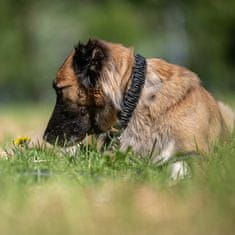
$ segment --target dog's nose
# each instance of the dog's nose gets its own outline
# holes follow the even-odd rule
[[[48,125],[45,129],[43,136],[43,140],[50,143],[52,139],[54,139],[55,132],[53,128],[52,130],[52,127]]]
[[[51,134],[45,133],[44,133],[43,138],[44,141],[48,143],[53,145],[54,143],[55,145],[56,139],[57,138],[53,138],[55,137],[50,135]]]
[[[47,142],[48,142],[48,134],[45,132],[43,135],[43,140]]]
[[[47,139],[47,135],[44,134],[43,136],[43,140],[46,141]]]
[[[51,132],[47,127],[46,130],[44,132],[43,136],[43,140],[49,143],[50,143],[53,138],[53,132]]]

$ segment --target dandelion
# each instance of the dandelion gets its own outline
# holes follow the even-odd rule
[[[14,145],[19,146],[21,146],[27,144],[31,141],[31,138],[30,138],[26,136],[22,136],[22,137],[17,138],[13,141]]]

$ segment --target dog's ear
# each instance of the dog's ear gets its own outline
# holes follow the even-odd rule
[[[90,38],[86,45],[79,42],[77,46],[75,47],[75,51],[73,59],[73,67],[76,74],[79,80],[86,88],[90,88],[95,87],[96,84],[99,78],[100,74],[104,61],[106,57],[106,52],[104,47],[102,43],[97,40],[91,40]]]

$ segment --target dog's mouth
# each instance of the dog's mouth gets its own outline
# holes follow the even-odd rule
[[[64,130],[56,128],[54,130],[53,126],[52,129],[48,128],[46,130],[43,137],[44,140],[53,145],[57,145],[63,147],[69,147],[79,143],[84,139],[89,131],[87,130],[83,130],[78,132],[80,133],[74,133],[74,129],[71,128],[71,131],[70,129]]]
[[[62,135],[59,135],[55,133],[51,132],[46,132],[43,137],[44,140],[49,143],[53,145],[59,146],[62,147],[69,147],[73,146],[82,142],[82,141],[86,136],[86,134],[78,136],[73,135],[69,136],[66,136],[66,134]]]

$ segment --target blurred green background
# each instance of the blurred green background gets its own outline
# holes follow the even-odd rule
[[[26,101],[37,102],[54,101],[54,95],[50,86],[57,70],[67,55],[79,40],[86,40],[91,37],[120,42],[127,46],[130,46],[147,57],[161,57],[171,62],[186,66],[201,76],[204,85],[213,92],[232,92],[235,88],[235,0],[229,0],[167,0],[120,0],[116,1],[106,0],[72,0],[68,1],[62,0],[16,0],[0,0],[0,31],[1,35],[0,52],[0,102],[21,102]]]
[[[173,63],[184,65],[200,75],[204,85],[218,97],[235,107],[235,0],[87,0],[0,0],[0,165],[0,234],[33,234],[37,235],[48,234],[75,234],[130,235],[157,234],[166,235],[179,234],[196,235],[200,234],[227,235],[234,234],[235,222],[235,137],[230,142],[217,147],[210,155],[188,161],[192,174],[183,181],[169,183],[167,166],[159,168],[147,160],[132,157],[131,151],[122,153],[114,148],[112,153],[100,151],[93,146],[83,150],[78,148],[75,155],[66,151],[55,148],[47,148],[39,144],[53,108],[55,96],[52,86],[52,82],[59,67],[78,40],[84,41],[90,38],[98,38],[122,43],[127,46],[134,47],[136,51],[147,57],[161,57]],[[16,147],[11,143],[19,136],[29,136],[33,146]]]

